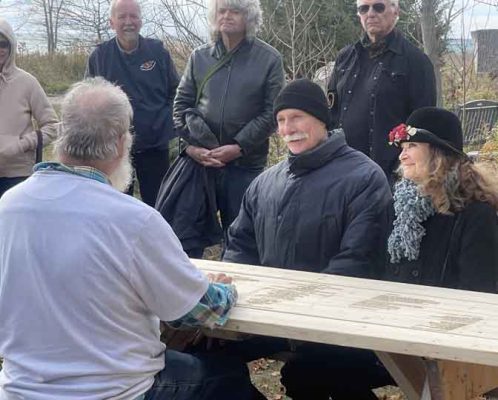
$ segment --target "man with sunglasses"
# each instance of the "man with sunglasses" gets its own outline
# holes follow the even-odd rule
[[[10,188],[26,179],[32,173],[32,169],[36,159],[36,151],[41,137],[41,144],[47,145],[56,137],[57,116],[44,91],[35,77],[23,70],[17,67],[15,62],[17,43],[12,27],[5,19],[0,18],[0,197]],[[36,122],[37,131],[32,121]]]
[[[387,144],[384,136],[392,127],[404,121],[415,109],[436,104],[436,87],[433,66],[428,57],[420,50],[408,41],[395,27],[399,14],[399,0],[357,0],[357,11],[364,33],[363,38],[353,45],[349,45],[339,52],[328,86],[328,96],[334,128],[344,128],[348,145],[363,152],[379,164],[390,180],[393,178],[392,174],[397,165],[398,150]]]

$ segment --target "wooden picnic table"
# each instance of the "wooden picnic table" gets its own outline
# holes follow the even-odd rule
[[[231,314],[228,323],[215,334],[238,332],[278,337],[374,350],[394,378],[409,400],[466,400],[473,399],[498,387],[498,295],[425,286],[346,277],[256,266],[200,260],[191,260],[205,272],[231,274],[238,290],[239,299]]]

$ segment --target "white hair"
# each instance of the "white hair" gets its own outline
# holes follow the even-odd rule
[[[126,94],[118,87],[100,77],[83,80],[73,85],[63,100],[61,114],[62,114],[58,137],[55,143],[54,151],[57,156],[65,155],[78,160],[92,161],[99,160],[108,160],[118,156],[118,145],[121,137],[129,132],[133,113],[130,103]]]
[[[113,16],[115,12],[116,6],[119,1],[124,1],[122,0],[111,0],[109,12],[110,12],[110,16]],[[135,3],[136,3],[139,13],[140,17],[141,15],[141,7],[140,3],[136,0],[129,0],[127,1],[132,1]]]
[[[246,37],[254,37],[258,32],[262,24],[262,12],[259,0],[208,0],[208,20],[212,37],[215,41],[219,36],[219,32],[216,25],[217,4],[221,2],[225,7],[239,10],[243,13],[246,25]]]
[[[390,3],[397,8],[399,8],[399,0],[389,0]],[[361,0],[357,0],[357,6],[359,6],[361,2]]]

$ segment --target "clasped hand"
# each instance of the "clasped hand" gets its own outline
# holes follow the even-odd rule
[[[222,168],[228,163],[241,156],[241,147],[237,144],[232,144],[230,145],[224,145],[212,150],[191,145],[186,148],[186,153],[197,162],[206,167]]]

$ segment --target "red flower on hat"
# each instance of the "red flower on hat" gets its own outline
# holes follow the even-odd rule
[[[401,141],[409,141],[411,136],[415,135],[417,133],[417,129],[402,123],[392,129],[389,133],[389,144],[392,145],[394,144],[398,146]]]

